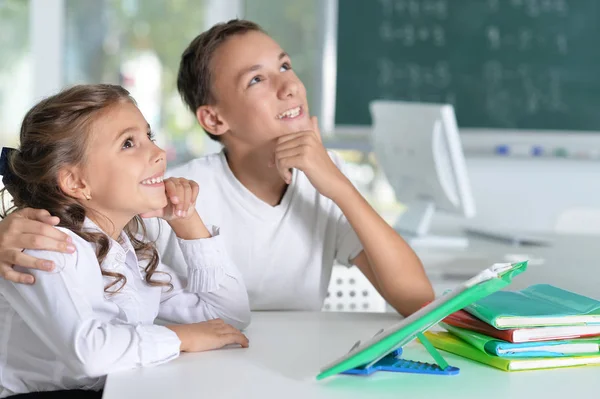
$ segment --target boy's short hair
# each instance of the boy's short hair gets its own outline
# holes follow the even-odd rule
[[[212,73],[210,66],[213,56],[218,47],[230,37],[252,31],[265,32],[258,24],[245,20],[233,19],[225,23],[219,23],[197,36],[188,46],[182,54],[180,64],[177,81],[178,91],[186,104],[194,114],[200,106],[213,103],[215,99],[211,90],[212,80]],[[207,132],[208,136],[215,141],[220,141],[219,136],[213,135]]]

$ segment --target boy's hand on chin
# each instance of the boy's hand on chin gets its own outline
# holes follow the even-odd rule
[[[139,215],[143,218],[159,217],[167,221],[190,218],[195,212],[195,204],[199,191],[199,185],[194,181],[182,178],[176,178],[172,177],[164,180],[165,187],[165,191],[167,198],[167,204],[164,208]]]
[[[296,168],[302,171],[307,177],[313,186],[323,195],[335,201],[335,197],[341,193],[345,188],[353,186],[333,162],[322,143],[317,117],[311,116],[312,130],[308,130],[289,134],[280,137],[275,144],[274,158],[269,165],[276,167],[282,178],[287,184],[291,183],[292,176],[291,169]]]

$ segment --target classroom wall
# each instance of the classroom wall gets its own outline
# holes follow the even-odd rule
[[[600,132],[544,131],[501,131],[476,129],[461,129],[461,139],[466,156],[469,174],[472,180],[473,190],[477,203],[478,213],[475,222],[500,228],[516,228],[540,231],[553,231],[561,214],[571,209],[582,208],[589,210],[600,210],[600,183],[598,178],[600,170]],[[494,153],[497,146],[504,146],[510,148],[508,156],[499,156]],[[592,227],[585,218],[574,226],[579,230],[588,230]],[[531,156],[534,146],[542,151],[540,156]],[[595,230],[600,231],[600,226]]]
[[[493,157],[467,156],[467,164],[478,214],[472,222],[481,225],[512,229],[542,231],[554,231],[557,219],[566,210],[579,207],[600,209],[600,162],[587,160],[553,159],[513,159]]]

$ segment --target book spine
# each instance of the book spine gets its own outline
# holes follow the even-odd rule
[[[470,314],[483,321],[493,327],[497,329],[498,327],[496,323],[496,319],[495,315],[490,312],[486,310],[486,308],[478,305],[474,303],[465,309],[470,313]]]
[[[443,321],[450,325],[461,328],[464,328],[473,331],[496,338],[506,341],[514,343],[513,338],[514,330],[498,330],[493,327],[482,322],[472,322],[451,316],[443,320]]]

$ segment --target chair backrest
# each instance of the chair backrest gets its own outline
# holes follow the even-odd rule
[[[386,303],[384,299],[357,267],[353,267],[349,268],[344,266],[336,265],[333,268],[327,297],[324,303],[323,311],[378,312],[386,312]]]
[[[600,235],[600,208],[572,208],[562,212],[557,218],[555,225],[555,232],[565,234],[575,234]]]

